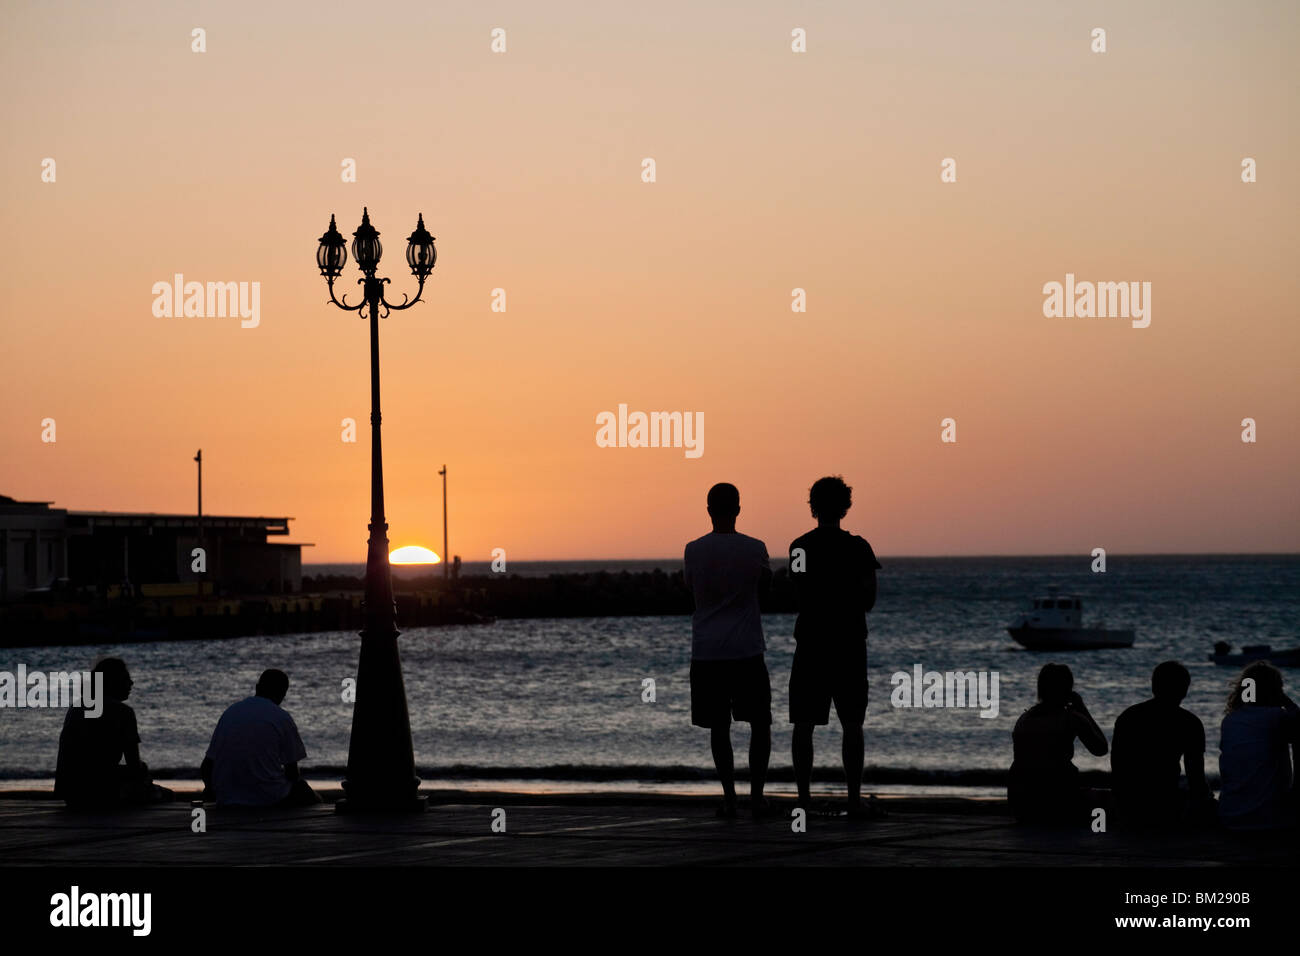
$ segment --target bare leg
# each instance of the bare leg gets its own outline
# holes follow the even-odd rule
[[[811,805],[810,786],[814,754],[813,747],[813,735],[814,725],[810,723],[796,723],[793,731],[792,754],[800,804],[805,810],[809,810]]]
[[[730,733],[730,724],[711,727],[711,747],[714,760],[724,792],[724,800],[728,806],[734,806],[736,802],[736,795],[734,777],[734,757]]]
[[[860,796],[864,761],[864,741],[863,726],[843,726],[842,757],[845,770],[848,793],[848,802],[851,809],[860,806],[861,800]]]
[[[771,747],[771,729],[769,724],[752,724],[749,755],[749,762],[751,778],[751,801],[756,808],[763,802],[763,792],[770,759]]]

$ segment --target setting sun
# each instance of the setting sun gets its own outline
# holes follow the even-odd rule
[[[430,550],[420,546],[411,545],[398,548],[390,552],[390,565],[415,565],[440,563],[441,560],[437,554]]]

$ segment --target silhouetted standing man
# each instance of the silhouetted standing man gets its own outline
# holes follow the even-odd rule
[[[684,578],[694,597],[690,677],[692,724],[710,729],[712,752],[725,795],[719,816],[735,817],[737,802],[730,728],[731,719],[751,724],[750,763],[752,812],[759,817],[766,808],[763,791],[771,750],[771,715],[770,682],[764,659],[765,646],[759,607],[759,591],[770,586],[771,574],[768,553],[764,542],[736,531],[736,521],[740,508],[738,489],[732,484],[714,484],[707,495],[707,507],[714,531],[685,545]]]
[[[866,816],[860,797],[864,757],[863,729],[868,699],[866,612],[871,611],[876,599],[876,571],[881,567],[868,541],[839,527],[851,504],[851,489],[840,477],[824,477],[813,483],[808,500],[817,528],[796,539],[790,546],[790,571],[799,611],[795,626],[796,647],[789,686],[790,720],[794,725],[793,760],[801,808],[810,809],[814,726],[827,725],[832,701],[843,730],[842,756],[848,791],[849,816]]]

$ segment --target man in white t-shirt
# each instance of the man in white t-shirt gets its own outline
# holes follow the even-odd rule
[[[306,757],[306,751],[292,716],[279,706],[287,692],[289,680],[284,671],[269,669],[260,676],[254,695],[227,707],[219,720],[201,768],[203,781],[220,806],[301,806],[320,802],[320,798],[299,775],[298,762]]]
[[[761,540],[736,532],[735,522],[740,509],[738,489],[729,483],[718,483],[708,491],[707,506],[714,531],[685,545],[684,578],[694,597],[695,609],[692,619],[692,648],[690,672],[692,724],[710,729],[712,752],[725,795],[718,815],[729,818],[737,815],[730,724],[732,719],[751,724],[749,759],[751,778],[751,808],[757,818],[768,809],[763,793],[771,746],[771,686],[764,659],[765,645],[759,609],[759,592],[770,586],[771,574],[767,549]]]

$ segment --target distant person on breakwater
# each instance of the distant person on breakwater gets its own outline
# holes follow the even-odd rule
[[[1079,783],[1078,770],[1072,762],[1075,739],[1079,740],[1095,756],[1106,756],[1108,747],[1105,735],[1087,710],[1080,695],[1073,690],[1073,675],[1067,665],[1050,663],[1043,666],[1038,677],[1038,702],[1020,717],[1013,730],[1014,757],[1009,776],[1008,799],[1013,813],[1020,822],[1078,825],[1088,822],[1093,807],[1099,805],[1098,796]]]
[[[89,717],[84,706],[69,708],[60,737],[54,791],[71,809],[100,809],[157,802],[172,797],[171,791],[153,784],[139,752],[140,739],[134,710],[125,703],[133,685],[127,666],[121,658],[102,658],[92,666],[92,675],[103,675],[103,711],[98,717]]]
[[[231,705],[219,720],[200,770],[205,785],[220,806],[301,806],[320,803],[321,799],[299,775],[298,762],[306,758],[306,751],[292,716],[280,706],[287,693],[290,680],[282,670],[268,669],[259,677],[254,695]]]
[[[811,486],[808,503],[818,526],[790,544],[790,575],[799,609],[794,630],[796,645],[789,686],[790,719],[793,725],[792,755],[801,808],[812,810],[810,789],[814,756],[813,735],[815,726],[828,724],[832,702],[842,728],[842,759],[846,777],[849,816],[853,818],[875,815],[860,799],[865,750],[863,728],[868,704],[867,629],[866,614],[874,607],[877,593],[876,571],[882,568],[867,540],[839,527],[852,504],[852,489],[839,477],[822,477]]]
[[[1164,828],[1213,820],[1213,799],[1204,774],[1205,729],[1199,717],[1180,706],[1190,687],[1191,678],[1187,668],[1175,661],[1165,661],[1154,669],[1151,682],[1153,698],[1127,708],[1116,721],[1111,740],[1112,789],[1115,801],[1116,821],[1122,825],[1140,828]],[[1186,772],[1185,786],[1180,779],[1183,768]]]
[[[725,796],[717,815],[730,819],[738,814],[730,726],[732,719],[750,724],[751,812],[758,818],[769,810],[763,792],[771,751],[771,698],[759,604],[759,592],[768,588],[772,577],[767,549],[761,540],[736,532],[736,520],[740,510],[739,492],[733,484],[718,483],[707,494],[707,510],[713,525],[712,532],[685,545],[684,580],[694,597],[690,675],[692,724],[710,729],[712,753]]]
[[[1300,711],[1284,692],[1282,673],[1267,660],[1248,664],[1233,683],[1221,727],[1219,820],[1228,828],[1238,830],[1267,830],[1294,827],[1297,822],[1296,792],[1293,788],[1293,762],[1300,747]]]

